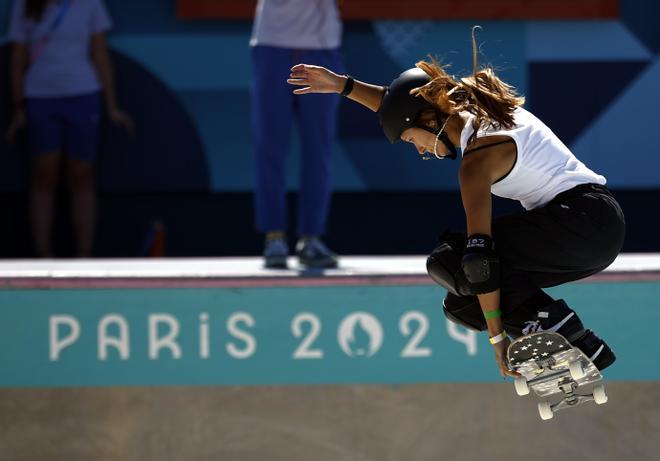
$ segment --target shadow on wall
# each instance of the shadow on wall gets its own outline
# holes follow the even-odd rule
[[[97,175],[101,191],[124,192],[189,191],[207,191],[209,187],[209,177],[205,152],[194,124],[175,94],[156,77],[135,61],[116,52],[112,52],[117,90],[122,106],[131,116],[135,122],[136,128],[133,136],[113,126],[104,118],[101,127]],[[28,148],[25,132],[17,145],[7,145],[4,134],[11,117],[11,104],[2,104],[0,108],[0,127],[2,134],[0,142],[0,192],[13,192],[25,190],[27,184]],[[9,46],[0,46],[0,93],[3,101],[11,101],[8,74]]]

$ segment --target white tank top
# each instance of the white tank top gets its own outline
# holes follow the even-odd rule
[[[336,0],[259,0],[257,4],[250,45],[254,46],[261,45],[295,49],[335,49],[341,47],[342,25]]]
[[[606,178],[595,173],[580,162],[549,128],[531,113],[522,108],[517,108],[514,113],[515,125],[512,129],[501,129],[487,128],[478,130],[477,137],[492,136],[508,136],[515,141],[517,149],[517,158],[512,170],[502,179],[491,185],[491,193],[497,196],[517,200],[528,210],[540,207],[548,203],[558,194],[581,184],[589,183],[606,184]],[[462,152],[466,151],[467,144],[474,130],[472,126],[475,117],[470,113],[460,138]]]

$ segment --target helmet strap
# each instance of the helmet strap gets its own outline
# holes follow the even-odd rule
[[[453,160],[457,158],[457,152],[456,148],[451,141],[445,131],[445,128],[449,120],[453,114],[447,116],[442,124],[440,129],[436,132],[430,129],[424,128],[437,136],[434,143],[433,154],[437,159],[443,160],[448,157]],[[447,149],[447,155],[442,156],[437,153],[437,148],[438,140],[442,141]],[[436,112],[437,122],[438,120],[438,126],[440,126],[441,116],[439,112]]]

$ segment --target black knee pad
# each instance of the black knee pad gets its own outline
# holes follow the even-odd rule
[[[427,259],[426,266],[429,276],[438,284],[448,290],[448,292],[458,295],[459,293],[456,284],[455,276],[461,269],[460,263],[461,259],[459,255],[448,243],[443,243],[436,247]]]
[[[432,252],[427,259],[426,265],[429,276],[437,283],[447,289],[449,293],[456,295],[465,294],[466,280],[461,267],[461,261],[464,244],[464,235],[456,233],[445,233],[441,238],[441,242]]]
[[[443,310],[446,317],[453,322],[475,331],[484,331],[488,328],[477,297],[471,296],[458,296],[449,292],[443,302]]]

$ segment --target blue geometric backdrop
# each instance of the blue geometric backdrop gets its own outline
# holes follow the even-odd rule
[[[174,1],[150,0],[106,0],[115,25],[110,37],[122,103],[136,120],[138,130],[133,138],[105,126],[99,169],[101,189],[119,191],[202,190],[219,191],[252,191],[254,180],[249,107],[250,59],[248,43],[252,24],[247,21],[182,21],[176,18]],[[481,62],[491,64],[528,99],[528,107],[547,123],[590,167],[605,175],[613,188],[660,188],[660,161],[653,135],[660,125],[660,69],[658,23],[660,4],[649,0],[621,0],[621,18],[617,21],[480,21]],[[345,100],[340,109],[339,141],[335,147],[334,165],[336,190],[457,190],[456,162],[421,162],[410,145],[388,145],[371,112]],[[343,49],[347,70],[361,80],[383,84],[430,53],[451,64],[456,75],[468,74],[471,64],[470,27],[478,21],[376,21],[346,23]],[[23,188],[25,182],[15,173],[20,165],[3,139],[0,143],[0,191]],[[288,186],[296,189],[298,145],[294,141],[289,164]],[[6,30],[10,0],[0,0],[0,38]],[[6,104],[2,104],[2,132],[7,123]],[[3,64],[0,83],[6,87],[6,68]]]

